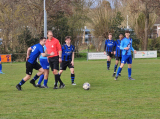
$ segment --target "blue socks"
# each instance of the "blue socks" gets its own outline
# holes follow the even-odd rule
[[[75,74],[71,74],[71,80],[73,84],[74,82]]]
[[[0,73],[2,70],[2,64],[0,64]]]
[[[118,73],[121,73],[122,68],[119,67],[117,72],[116,77],[120,74]]]
[[[117,65],[115,65],[114,67],[114,71],[115,73],[117,69]]]
[[[44,86],[47,86],[48,79],[44,79]]]
[[[22,79],[20,83],[19,84],[20,86],[24,84],[26,82]]]
[[[41,84],[42,80],[43,82],[44,76],[43,74],[42,74],[39,79],[38,84]]]
[[[40,77],[36,74],[33,79],[36,80]]]
[[[131,68],[128,68],[128,77],[131,77]]]

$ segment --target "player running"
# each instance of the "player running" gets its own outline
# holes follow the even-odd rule
[[[37,84],[36,85],[37,87],[44,88],[48,88],[47,84],[48,80],[49,70],[49,63],[47,57],[43,57],[42,54],[39,59],[40,59],[40,64],[44,70],[44,74],[41,75]],[[43,49],[44,47],[44,52],[46,50],[46,46],[44,44]],[[41,87],[41,82],[43,81],[44,78],[44,83]]]
[[[59,80],[60,84],[59,88],[63,88],[65,87],[65,83],[64,85],[60,78],[60,75],[58,73],[59,67],[59,63],[63,62],[62,61],[61,57],[62,55],[61,46],[58,39],[54,38],[53,35],[52,31],[48,31],[47,35],[48,37],[48,41],[47,39],[46,44],[47,52],[49,53],[54,52],[54,55],[53,56],[49,56],[48,58],[50,66],[52,71],[55,76],[55,84],[53,89],[58,89],[57,84]]]
[[[114,51],[116,62],[114,68],[114,72],[112,76],[115,77],[117,68],[119,62],[119,60],[121,64],[122,54],[122,49],[121,51],[120,46],[121,40],[123,39],[123,35],[122,32],[119,36],[119,39],[115,41],[115,46]],[[121,76],[120,72],[119,75],[120,76]]]
[[[66,70],[67,67],[70,68],[71,74],[71,83],[72,85],[76,85],[76,83],[74,83],[75,76],[74,71],[74,53],[75,49],[73,45],[71,45],[71,37],[70,36],[66,36],[65,39],[66,45],[65,43],[62,47],[62,63],[60,64],[60,68],[59,75],[61,75],[64,70]]]
[[[2,66],[1,55],[0,57],[0,74],[4,74],[2,71]]]
[[[38,56],[41,54],[44,57],[46,57],[54,55],[54,53],[52,52],[49,54],[44,53],[43,49],[43,45],[44,46],[46,42],[46,38],[44,37],[42,37],[41,36],[40,41],[39,43],[32,46],[28,48],[27,52],[26,65],[26,76],[21,80],[19,84],[16,85],[16,88],[19,90],[21,90],[21,86],[28,80],[30,79],[33,71],[33,69],[35,69],[39,71],[30,82],[32,84],[36,87],[35,81],[39,78],[39,76],[43,74],[44,72],[44,71],[40,64],[36,61]]]
[[[128,63],[128,79],[131,80],[136,80],[132,78],[131,79],[131,74],[132,62],[132,58],[131,51],[133,51],[136,55],[136,50],[134,50],[134,48],[132,46],[132,39],[128,36],[130,36],[130,31],[126,30],[128,31],[125,31],[125,35],[126,37],[121,41],[120,48],[122,51],[122,58],[120,68],[119,66],[115,79],[116,81],[118,78],[119,72],[120,74],[123,67],[126,62]]]
[[[107,70],[109,70],[111,62],[111,57],[113,56],[114,46],[114,40],[112,40],[112,33],[109,33],[108,38],[110,38],[105,41],[104,54],[108,53],[107,54]]]

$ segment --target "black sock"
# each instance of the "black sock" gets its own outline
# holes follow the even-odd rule
[[[57,86],[58,80],[58,75],[55,75],[55,86]]]
[[[60,78],[60,75],[59,74],[55,75],[55,77],[57,81],[58,84],[58,82],[59,80],[61,86],[63,83]],[[56,84],[56,85],[57,85],[57,84]]]

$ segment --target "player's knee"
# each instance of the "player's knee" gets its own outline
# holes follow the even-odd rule
[[[70,74],[74,74],[74,70],[70,72],[72,73]]]

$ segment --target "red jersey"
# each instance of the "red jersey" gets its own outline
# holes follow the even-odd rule
[[[54,55],[52,56],[48,56],[50,57],[54,57],[59,55],[59,51],[61,51],[61,46],[58,39],[57,39],[53,37],[51,41],[50,42],[48,38],[46,41],[46,45],[45,43],[47,50],[48,54],[51,54],[49,53],[54,52]]]

